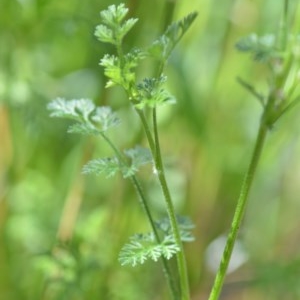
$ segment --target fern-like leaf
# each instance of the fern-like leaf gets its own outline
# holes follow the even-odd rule
[[[182,243],[183,242],[193,242],[195,239],[191,232],[194,227],[195,227],[190,218],[185,216],[178,216],[176,217],[180,233]],[[174,239],[170,222],[168,218],[164,218],[160,220],[155,222],[156,224],[157,229],[163,232],[165,236],[170,238],[174,240]]]
[[[85,135],[99,135],[101,131],[96,128],[93,124],[87,123],[76,123],[69,126],[69,127],[67,131],[69,133],[73,133]]]
[[[270,34],[268,35],[262,36],[260,37],[255,34],[252,34],[240,40],[236,45],[236,47],[239,51],[243,52],[247,52],[251,54],[255,60],[262,63],[266,63],[270,61],[271,58],[277,57],[280,55],[277,49],[276,48],[276,40],[275,35]]]
[[[130,243],[125,245],[122,249],[119,255],[119,260],[122,266],[123,265],[130,265],[134,267],[139,264],[143,264],[147,259],[148,253],[148,249],[145,249],[141,242],[135,241],[131,241]]]
[[[168,27],[164,34],[157,39],[153,43],[149,48],[148,51],[152,56],[161,61],[166,61],[174,48],[186,32],[197,17],[197,13],[195,12],[189,14],[181,20],[173,23]]]
[[[153,161],[151,153],[149,149],[138,146],[134,147],[136,148],[125,150],[124,152],[126,156],[130,158],[131,162],[130,166],[124,176],[127,177],[134,174],[138,171],[140,167]]]
[[[47,109],[51,111],[50,116],[52,117],[67,118],[75,120],[80,121],[80,122],[88,120],[90,114],[94,111],[95,107],[94,103],[89,99],[81,99],[67,100],[63,98],[57,98],[51,102],[47,105]]]
[[[83,168],[83,174],[90,174],[99,175],[103,174],[108,178],[113,176],[119,172],[121,172],[124,178],[127,178],[134,175],[138,171],[141,166],[153,161],[152,160],[151,152],[147,149],[139,146],[134,147],[136,148],[126,150],[124,151],[125,155],[131,160],[128,163],[126,160],[119,157],[104,158],[96,159],[89,161]]]
[[[54,117],[66,118],[74,120],[78,122],[70,126],[68,130],[69,133],[91,134],[96,135],[106,131],[110,128],[118,125],[120,121],[115,113],[111,109],[110,107],[95,107],[94,103],[89,99],[84,99],[66,100],[62,98],[57,98],[57,99],[49,103],[47,107],[51,112],[49,116]]]
[[[120,171],[121,167],[120,163],[116,157],[112,157],[114,158],[107,158],[95,159],[90,161],[83,167],[82,172],[84,174],[91,174],[98,175],[103,174],[108,178],[113,176],[118,172]]]
[[[162,76],[158,78],[145,78],[141,83],[137,85],[137,102],[135,105],[137,108],[142,109],[146,106],[151,107],[167,104],[174,104],[176,101],[174,97],[165,89],[164,90],[163,86],[166,81],[166,76]]]
[[[95,30],[95,36],[101,41],[106,43],[110,43],[116,45],[120,45],[123,38],[131,29],[138,20],[138,19],[131,18],[125,21],[123,20],[128,12],[128,7],[127,9],[123,3],[117,6],[113,5],[109,6],[107,10],[100,11],[100,16],[103,24],[98,25]]]
[[[137,66],[140,60],[146,57],[146,53],[137,48],[135,48],[129,52],[130,53],[125,54],[123,59],[122,64],[119,58],[113,55],[106,54],[100,61],[100,65],[104,67],[104,73],[109,80],[106,85],[106,87],[110,87],[116,85],[120,85],[126,89],[135,84],[135,80],[136,78],[134,70]]]
[[[163,241],[159,244],[156,243],[153,234],[136,234],[130,238],[130,242],[125,245],[121,250],[119,256],[119,262],[123,265],[130,265],[134,267],[139,264],[143,264],[148,258],[154,261],[158,261],[159,257],[164,257],[167,259],[173,258],[171,257],[181,250],[174,242],[170,237],[165,237]]]
[[[91,117],[91,119],[98,128],[103,132],[107,131],[107,130],[120,124],[120,120],[115,112],[112,111],[111,107],[106,106],[102,106],[96,108]]]

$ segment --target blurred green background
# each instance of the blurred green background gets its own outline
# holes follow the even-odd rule
[[[121,116],[122,126],[112,132],[112,137],[121,148],[145,143],[137,118],[130,107],[123,92],[117,88],[106,90],[103,70],[98,64],[105,53],[113,53],[113,48],[97,41],[93,34],[95,26],[100,23],[99,11],[120,1],[34,0],[1,0],[0,9],[0,299],[7,300],[63,299],[154,300],[169,299],[159,264],[149,262],[134,268],[120,266],[117,260],[119,250],[131,234],[149,229],[131,184],[119,177],[111,179],[81,175],[81,167],[89,158],[110,155],[109,149],[99,140],[65,133],[69,122],[49,118],[46,106],[49,101],[59,96],[70,98],[91,98],[99,105],[111,105]],[[240,38],[253,32],[264,34],[277,31],[284,1],[232,0],[186,0],[182,1],[148,0],[129,0],[124,2],[130,10],[129,16],[139,17],[139,21],[125,41],[126,50],[136,46],[145,47],[157,37],[165,23],[171,19],[177,20],[195,9],[199,12],[198,18],[172,55],[166,73],[170,90],[177,98],[177,105],[159,110],[159,122],[162,148],[166,163],[169,182],[178,213],[190,216],[196,225],[194,232],[196,241],[186,246],[192,300],[206,300],[214,277],[213,264],[218,264],[221,246],[206,248],[227,233],[243,176],[249,161],[260,116],[260,105],[235,81],[238,75],[255,85],[262,93],[267,91],[267,70],[236,51],[234,45]],[[264,300],[285,299],[300,299],[300,142],[299,107],[278,123],[269,136],[262,158],[240,234],[242,265],[228,275],[222,299]],[[163,213],[163,199],[150,172],[142,175],[143,186],[152,200],[151,205],[157,216]],[[295,30],[299,29],[300,17],[296,1],[290,1]],[[152,70],[150,62],[140,69],[141,76],[151,76]]]

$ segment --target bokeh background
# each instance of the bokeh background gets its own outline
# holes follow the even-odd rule
[[[97,105],[110,105],[119,112],[123,125],[112,131],[111,136],[121,149],[138,144],[147,145],[139,123],[124,94],[119,88],[105,89],[103,70],[98,64],[105,53],[112,53],[115,49],[97,41],[93,34],[95,26],[100,22],[99,11],[120,1],[102,0],[0,0],[0,298],[4,300],[75,300],[79,299],[132,300],[169,299],[164,279],[159,264],[148,262],[138,267],[121,267],[117,259],[119,250],[133,233],[147,231],[149,228],[130,183],[117,176],[111,179],[81,175],[81,166],[91,158],[110,155],[110,151],[101,140],[65,133],[69,122],[50,118],[46,106],[48,102],[57,97],[93,99]],[[266,67],[253,62],[249,56],[238,53],[234,46],[240,38],[254,32],[261,34],[277,32],[283,8],[283,1],[265,0],[187,0],[183,1],[147,0],[124,0],[130,15],[140,19],[125,41],[125,48],[129,49],[133,46],[146,47],[159,35],[166,22],[179,19],[193,10],[200,12],[198,18],[172,55],[165,73],[168,77],[168,89],[177,97],[177,105],[159,110],[159,122],[161,141],[169,183],[178,213],[190,216],[195,224],[194,234],[197,240],[186,246],[192,300],[207,299],[222,249],[222,239],[228,231],[244,173],[248,165],[262,109],[254,98],[237,83],[236,77],[240,76],[255,85],[262,94],[268,90]],[[227,277],[221,299],[266,300],[292,300],[300,298],[300,132],[298,107],[282,119],[270,133],[262,157],[239,238],[239,248],[233,260],[237,265]],[[157,216],[162,216],[164,209],[163,200],[152,173],[145,171],[141,175],[144,188],[151,200],[151,206]],[[297,1],[290,1],[290,20],[294,19],[293,29],[296,33],[300,23]],[[140,77],[153,75],[152,61],[141,66]]]

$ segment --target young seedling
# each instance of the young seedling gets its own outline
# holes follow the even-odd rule
[[[124,20],[128,10],[123,3],[117,6],[113,4],[100,13],[102,23],[96,27],[95,34],[99,41],[112,44],[116,49],[116,54],[107,54],[101,59],[100,64],[104,69],[104,73],[108,79],[106,86],[108,88],[118,85],[123,88],[132,107],[139,117],[149,145],[149,150],[140,146],[121,151],[107,134],[112,127],[119,125],[120,121],[116,113],[109,107],[96,107],[90,99],[67,100],[59,98],[49,103],[48,108],[51,112],[52,117],[68,118],[76,121],[67,132],[99,136],[110,146],[113,153],[113,157],[95,159],[87,163],[83,168],[83,173],[96,175],[103,174],[110,177],[119,172],[126,178],[130,179],[135,188],[152,230],[148,233],[139,233],[132,236],[129,243],[122,248],[119,257],[121,265],[135,265],[142,264],[150,258],[154,261],[161,260],[173,300],[190,300],[186,264],[182,242],[189,242],[194,240],[190,232],[193,227],[190,219],[176,215],[165,174],[159,139],[157,121],[157,107],[174,103],[175,99],[164,87],[167,78],[163,73],[164,68],[171,53],[174,48],[196,18],[197,13],[191,13],[181,20],[170,25],[165,33],[144,50],[133,48],[126,54],[123,47],[123,39],[138,20],[133,18]],[[141,166],[148,163],[152,164],[163,194],[166,205],[166,216],[163,220],[155,221],[150,210],[147,198],[137,177],[137,173]],[[156,77],[145,78],[140,82],[136,81],[136,68],[141,61],[150,56],[157,60],[159,65]],[[171,271],[168,260],[176,255],[178,275]],[[150,111],[152,116],[152,123],[147,119],[146,111]]]

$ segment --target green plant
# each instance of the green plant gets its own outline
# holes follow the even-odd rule
[[[113,153],[111,157],[95,159],[87,163],[83,168],[83,173],[99,175],[103,174],[110,178],[119,172],[125,178],[129,179],[134,186],[151,227],[151,232],[134,234],[121,250],[119,257],[121,265],[142,265],[146,260],[161,261],[171,294],[173,299],[190,300],[185,256],[182,243],[193,241],[191,230],[194,224],[187,218],[176,215],[166,178],[159,140],[157,120],[157,110],[158,106],[173,104],[176,100],[164,87],[167,77],[162,73],[172,51],[198,15],[194,12],[181,20],[170,25],[165,32],[146,49],[135,48],[126,53],[123,44],[123,39],[136,23],[137,19],[124,20],[128,10],[121,4],[117,6],[112,5],[100,13],[102,24],[96,27],[95,35],[100,41],[114,45],[116,49],[116,55],[107,54],[99,61],[108,79],[106,87],[121,86],[124,90],[131,106],[138,116],[148,142],[149,149],[138,145],[131,149],[121,150],[109,135],[109,131],[120,124],[119,116],[109,107],[96,107],[90,99],[67,100],[59,98],[51,102],[48,106],[52,116],[71,119],[75,122],[67,132],[98,136],[109,145]],[[237,43],[238,50],[251,54],[254,60],[265,65],[270,75],[268,79],[269,87],[265,93],[259,93],[254,86],[243,79],[238,78],[239,83],[257,99],[262,107],[262,114],[252,157],[242,185],[231,227],[220,265],[208,300],[215,300],[219,298],[232,252],[246,207],[250,190],[267,136],[279,119],[299,102],[298,78],[299,62],[299,36],[290,34],[288,23],[288,1],[286,0],[281,29],[277,35],[258,36],[253,34]],[[154,217],[149,205],[149,200],[140,183],[137,173],[142,166],[150,163],[160,185],[165,200],[167,217],[157,221]],[[157,65],[156,76],[147,78],[137,82],[137,66],[147,58],[155,59]],[[176,255],[177,272],[173,270],[169,260]]]
[[[300,99],[298,83],[299,77],[300,57],[299,50],[300,48],[299,35],[290,33],[290,27],[288,23],[288,7],[289,1],[285,0],[283,17],[281,27],[277,35],[271,34],[259,37],[255,33],[237,43],[237,49],[242,52],[250,53],[255,61],[265,64],[270,74],[268,79],[269,85],[269,89],[265,94],[261,94],[250,84],[239,78],[238,79],[241,85],[249,91],[260,103],[263,109],[252,157],[241,188],[229,234],[220,265],[208,300],[217,300],[219,298],[233,249],[245,210],[249,194],[255,175],[268,132],[273,128],[275,124],[281,117],[298,103]]]
[[[182,242],[191,242],[193,238],[190,232],[193,226],[189,219],[177,216],[173,205],[165,174],[159,139],[157,121],[157,107],[174,103],[176,99],[163,87],[167,77],[163,75],[163,71],[171,52],[196,18],[197,13],[191,13],[181,20],[170,25],[162,36],[156,40],[145,50],[134,48],[126,54],[123,45],[123,39],[138,20],[132,18],[124,20],[128,10],[123,4],[109,6],[107,10],[100,12],[102,23],[96,27],[95,34],[100,41],[114,45],[116,49],[116,55],[107,54],[100,60],[100,65],[104,67],[104,74],[109,78],[106,87],[118,85],[124,89],[133,108],[139,117],[149,145],[149,150],[140,146],[121,151],[108,135],[108,131],[120,123],[118,116],[110,107],[96,107],[90,99],[67,100],[59,98],[49,103],[48,108],[51,112],[52,117],[68,118],[76,122],[68,128],[67,132],[100,136],[111,148],[114,155],[111,157],[96,159],[89,162],[83,167],[83,173],[94,174],[105,174],[108,178],[119,172],[131,181],[136,190],[152,229],[151,233],[144,233],[136,234],[130,238],[130,242],[124,246],[120,253],[119,260],[122,265],[129,264],[133,266],[144,263],[147,259],[157,260],[161,259],[163,267],[173,299],[187,300],[190,298],[185,258]],[[142,165],[151,163],[153,167],[153,171],[160,184],[166,205],[167,219],[155,221],[147,200],[147,196],[144,192],[137,176],[138,171]],[[158,61],[158,69],[155,77],[146,78],[137,84],[136,66],[147,57],[152,57]],[[168,260],[175,255],[177,259],[177,273],[172,271]],[[150,113],[152,119],[147,119]]]

